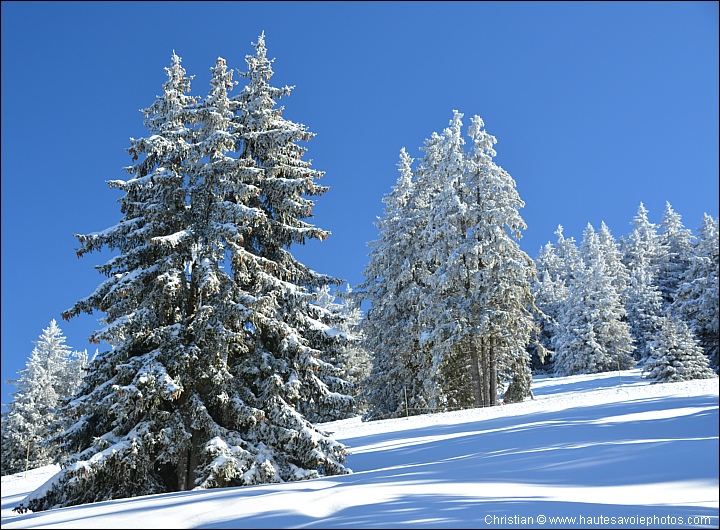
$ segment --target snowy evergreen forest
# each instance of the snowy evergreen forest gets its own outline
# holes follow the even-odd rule
[[[641,368],[646,379],[660,383],[717,377],[719,345],[718,221],[707,214],[695,232],[685,227],[669,202],[656,224],[641,202],[629,233],[616,239],[605,224],[586,226],[581,242],[564,237],[562,225],[534,259],[519,248],[525,224],[519,212],[525,206],[509,173],[494,162],[496,141],[478,115],[464,129],[463,114],[453,110],[447,127],[428,136],[416,160],[403,148],[399,155],[397,182],[383,199],[384,206],[360,285],[341,289],[343,280],[312,270],[293,256],[292,246],[329,237],[329,232],[308,222],[316,200],[328,190],[304,156],[313,134],[304,125],[284,119],[278,101],[290,95],[293,87],[274,87],[264,34],[259,37],[238,82],[223,58],[217,58],[206,96],[193,95],[192,81],[173,52],[162,93],[143,112],[147,136],[130,140],[128,179],[107,182],[121,192],[119,224],[91,234],[78,234],[78,258],[107,248],[117,254],[96,270],[104,277],[97,289],[61,314],[68,320],[82,313],[103,315],[90,341],[100,346],[93,357],[71,350],[54,319],[41,334],[2,417],[2,474],[59,463],[61,471],[17,506],[17,511],[33,511],[157,493],[294,481],[352,472],[344,462],[349,450],[318,424],[360,416],[365,421],[522,402],[533,397],[532,374],[567,376]]]

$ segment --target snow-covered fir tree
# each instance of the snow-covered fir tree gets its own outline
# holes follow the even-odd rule
[[[315,289],[328,285],[340,285],[341,280],[315,272],[296,260],[288,250],[292,244],[303,243],[309,238],[323,240],[331,234],[303,220],[311,217],[314,201],[309,197],[322,195],[329,189],[316,183],[325,174],[310,167],[310,162],[302,159],[307,149],[298,143],[311,140],[314,135],[304,125],[282,118],[283,107],[275,108],[276,100],[291,93],[292,87],[277,88],[269,84],[273,72],[262,33],[255,45],[256,54],[247,58],[248,72],[241,74],[249,82],[232,102],[239,108],[233,127],[239,132],[237,149],[241,159],[261,167],[263,179],[257,195],[250,200],[250,205],[262,211],[264,222],[245,235],[243,246],[248,253],[248,259],[241,257],[236,263],[239,283],[256,298],[266,300],[270,305],[263,309],[263,321],[255,323],[261,341],[254,362],[261,365],[269,362],[286,382],[287,387],[278,392],[272,387],[267,387],[284,408],[289,404],[301,411],[312,403],[319,403],[324,411],[324,420],[344,418],[355,408],[355,400],[345,392],[350,388],[347,382],[339,383],[337,368],[323,359],[323,352],[342,347],[347,338],[321,322],[322,310],[313,303]],[[294,344],[294,335],[300,343]]]
[[[661,246],[661,240],[657,232],[657,226],[649,221],[648,212],[643,203],[641,202],[631,224],[634,228],[628,237],[623,239],[621,247],[623,261],[630,272],[639,267],[646,267],[650,268],[653,275],[657,274],[658,263],[663,253]]]
[[[362,385],[370,373],[372,364],[369,352],[365,349],[362,325],[364,314],[360,307],[363,298],[356,295],[348,283],[344,292],[336,291],[335,296],[339,298],[340,314],[343,318],[337,329],[348,338],[348,343],[345,348],[343,363],[341,367],[344,379],[353,384],[353,396],[357,398],[356,412],[362,413],[366,412],[365,402],[360,400],[362,393]]]
[[[612,284],[620,296],[621,303],[625,303],[626,290],[629,280],[629,272],[623,262],[623,256],[619,246],[609,228],[603,220],[597,234],[601,252],[605,259],[606,269]]]
[[[468,314],[472,309],[462,307],[464,303],[475,302],[470,284],[472,271],[460,270],[459,266],[448,270],[453,259],[462,260],[466,256],[453,254],[463,242],[465,234],[473,226],[462,216],[467,207],[460,196],[466,178],[465,141],[462,137],[462,114],[454,110],[449,125],[440,135],[440,141],[431,145],[431,150],[426,150],[426,158],[434,157],[427,166],[427,187],[433,191],[426,211],[427,221],[418,236],[427,249],[422,256],[429,273],[424,308],[419,312],[424,330],[421,336],[421,345],[431,352],[431,368],[426,375],[429,389],[436,390],[429,393],[429,406],[435,409],[481,406],[480,375],[473,371],[473,386],[468,385],[464,379],[472,362],[465,359],[465,353],[470,351],[477,357],[477,343],[474,338],[479,336],[479,309],[474,305],[475,314]],[[478,392],[475,400],[474,389]]]
[[[549,242],[542,247],[535,261],[537,273],[535,280],[531,282],[531,289],[535,300],[535,304],[539,311],[536,315],[538,332],[538,345],[531,345],[533,371],[554,371],[552,366],[555,335],[560,334],[559,319],[569,294],[568,287],[577,277],[582,267],[579,251],[573,238],[565,238],[563,228],[560,224],[555,232],[557,239],[557,244]],[[538,353],[542,351],[542,359]]]
[[[634,229],[625,241],[623,252],[623,260],[629,271],[630,276],[625,294],[627,317],[635,347],[634,355],[637,360],[645,360],[650,354],[655,335],[660,328],[663,309],[662,295],[657,285],[658,265],[665,253],[655,225],[648,220],[647,210],[641,202],[633,222]]]
[[[322,378],[326,383],[331,392],[346,394],[355,397],[354,407],[340,410],[336,408],[326,409],[323,403],[309,402],[303,403],[303,414],[313,422],[331,421],[348,417],[363,412],[359,403],[360,384],[370,372],[370,361],[369,356],[363,347],[359,327],[362,317],[361,311],[356,307],[356,303],[349,286],[344,294],[337,301],[336,294],[332,293],[329,285],[325,285],[317,289],[315,304],[325,310],[317,324],[318,329],[322,328],[326,334],[339,338],[334,347],[323,351],[321,358],[326,363],[323,367],[325,373]]]
[[[498,382],[507,381],[508,385],[503,394],[503,403],[519,402],[531,395],[531,380],[530,359],[526,349],[534,329],[533,314],[536,310],[530,286],[536,275],[535,262],[518,246],[523,232],[527,227],[519,212],[525,205],[518,194],[515,181],[506,171],[494,162],[496,138],[485,132],[482,118],[474,115],[468,132],[473,144],[469,159],[470,178],[462,198],[467,199],[472,208],[480,209],[475,215],[479,222],[472,228],[475,242],[467,232],[472,256],[478,258],[482,279],[477,287],[485,291],[481,319],[483,327],[484,343],[488,343],[490,389],[489,404],[495,403],[497,399],[493,386],[493,363],[497,364]],[[479,248],[472,248],[479,243]]]
[[[568,295],[564,280],[551,273],[552,266],[549,262],[554,260],[558,257],[554,254],[552,243],[547,242],[541,249],[535,261],[537,269],[537,277],[531,284],[531,291],[539,311],[537,316],[538,340],[540,347],[530,347],[531,353],[531,367],[534,372],[546,372],[551,368],[552,350],[552,338],[556,329],[558,312]]]
[[[530,282],[535,276],[534,262],[519,248],[518,241],[525,224],[518,212],[524,205],[515,188],[515,183],[508,173],[494,163],[496,139],[485,131],[482,119],[474,115],[468,133],[473,144],[468,156],[464,155],[460,134],[462,114],[455,111],[450,127],[443,132],[444,158],[435,175],[439,192],[431,203],[431,220],[422,238],[430,244],[437,266],[429,280],[428,306],[424,312],[430,331],[424,339],[433,345],[433,366],[442,379],[440,385],[449,407],[484,406],[497,404],[498,382],[509,381],[510,385],[504,396],[506,401],[520,401],[530,394],[530,370],[527,349],[532,327]]]
[[[684,227],[679,214],[674,211],[670,203],[666,201],[666,206],[659,227],[659,237],[661,253],[658,264],[656,283],[663,298],[663,308],[667,310],[674,300],[676,292],[690,265],[696,238],[692,234],[690,230]]]
[[[413,273],[406,294],[408,305],[416,314],[415,328],[407,330],[412,333],[410,384],[406,385],[405,409],[412,408],[419,414],[429,411],[442,410],[447,406],[447,396],[442,387],[443,375],[438,373],[438,354],[432,330],[434,323],[428,307],[431,303],[431,278],[441,264],[441,255],[435,247],[436,239],[428,235],[442,224],[442,219],[434,216],[433,208],[446,183],[439,175],[445,174],[449,154],[457,159],[464,143],[458,127],[453,125],[456,113],[443,134],[433,132],[420,149],[424,153],[414,173],[411,215],[411,230],[414,235],[411,239],[404,267]]]
[[[708,359],[704,354],[693,334],[685,322],[666,314],[662,319],[662,324],[652,347],[652,353],[643,367],[643,377],[658,382],[673,382],[717,377],[708,364]]]
[[[96,358],[89,376],[72,404],[77,420],[61,439],[72,456],[63,463],[65,469],[19,505],[19,509],[39,510],[102,500],[171,491],[297,480],[350,472],[343,464],[347,449],[319,430],[298,411],[311,399],[342,411],[353,406],[352,396],[331,392],[322,376],[327,364],[321,356],[339,340],[321,324],[322,310],[312,303],[315,288],[340,281],[307,268],[293,257],[288,248],[309,238],[325,239],[329,233],[305,222],[315,202],[306,197],[326,191],[314,182],[322,175],[301,158],[306,150],[296,144],[313,136],[301,125],[284,120],[274,100],[290,91],[269,86],[272,73],[262,34],[255,45],[256,53],[247,57],[249,83],[235,99],[229,94],[235,84],[223,58],[216,61],[207,98],[187,97],[190,81],[174,55],[163,94],[145,113],[149,137],[131,142],[134,165],[127,168],[132,178],[110,183],[126,193],[120,202],[125,216],[118,224],[99,233],[80,236],[79,256],[104,247],[120,252],[99,270],[109,277],[93,293],[66,311],[64,317],[101,310],[106,326],[90,337],[114,346]]]
[[[374,224],[378,229],[378,239],[367,244],[370,248],[369,261],[363,272],[366,279],[356,290],[357,298],[371,302],[371,306],[366,313],[361,325],[364,347],[372,357],[372,369],[363,384],[363,398],[369,408],[362,418],[367,420],[378,419],[405,413],[406,403],[414,412],[425,411],[427,406],[420,373],[427,364],[419,344],[420,324],[417,316],[424,303],[424,281],[426,274],[423,261],[419,260],[416,250],[418,242],[417,234],[425,220],[421,206],[424,194],[416,189],[412,167],[413,160],[404,148],[400,152],[397,180],[390,193],[383,197],[384,215]]]
[[[632,356],[633,347],[628,325],[625,320],[626,313],[617,290],[612,282],[614,275],[607,271],[607,260],[603,253],[599,238],[592,225],[588,224],[583,234],[581,249],[582,266],[577,275],[568,285],[568,296],[558,317],[558,330],[553,338],[555,374],[568,375],[629,369],[634,363]]]
[[[16,392],[12,393],[13,400],[2,415],[2,475],[52,464],[61,454],[57,446],[49,441],[68,425],[62,410],[63,401],[71,397],[79,387],[85,374],[88,358],[87,352],[74,351],[65,343],[66,338],[53,318],[37,340],[24,369],[18,372],[20,378],[8,382],[16,387]]]
[[[720,313],[719,278],[720,246],[718,224],[718,219],[705,213],[698,235],[689,266],[679,284],[671,309],[673,313],[686,322],[695,335],[711,366],[717,374],[720,351]]]
[[[662,296],[654,281],[654,277],[650,269],[645,266],[632,269],[626,293],[626,304],[627,318],[635,346],[634,357],[641,362],[648,358],[652,353],[652,345],[658,332],[662,325]]]

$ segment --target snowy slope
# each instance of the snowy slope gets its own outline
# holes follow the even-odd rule
[[[512,527],[551,528],[614,528],[718,527],[718,379],[654,385],[642,380],[638,369],[619,372],[560,378],[535,378],[533,386],[535,399],[519,404],[365,423],[353,418],[324,425],[353,450],[348,462],[354,474],[294,483],[157,495],[19,515],[10,510],[23,496],[50,476],[52,467],[2,478],[2,528],[391,528],[489,528]]]

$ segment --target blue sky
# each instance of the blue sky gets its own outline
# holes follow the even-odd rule
[[[333,234],[326,240],[293,249],[306,265],[358,285],[367,261],[367,243],[378,236],[373,223],[382,212],[382,198],[395,183],[400,148],[419,159],[424,139],[447,126],[454,108],[465,114],[465,127],[477,113],[498,141],[496,161],[512,175],[526,207],[520,212],[528,225],[520,245],[533,259],[560,223],[578,241],[588,221],[596,227],[604,220],[616,238],[626,235],[641,200],[657,224],[668,200],[693,232],[705,213],[718,217],[718,2],[14,2],[2,1],[1,313],[2,403],[8,403],[12,387],[3,383],[23,368],[42,329],[56,318],[72,349],[95,351],[86,341],[101,314],[62,321],[59,314],[93,291],[103,279],[93,268],[109,259],[107,251],[76,259],[74,233],[92,233],[119,222],[119,193],[104,181],[127,177],[129,138],[146,134],[140,111],[160,95],[173,49],[181,57],[198,96],[207,94],[210,69],[219,55],[234,69],[246,70],[245,56],[254,52],[251,45],[264,30],[269,57],[274,57],[275,85],[296,85],[294,92],[282,100],[287,118],[304,124],[317,135],[306,146],[314,168],[327,173],[321,182],[332,188],[316,202],[314,223]]]

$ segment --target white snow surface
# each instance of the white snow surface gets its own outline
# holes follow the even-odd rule
[[[719,499],[718,460],[718,379],[651,385],[635,370],[558,378],[535,377],[533,387],[535,399],[517,404],[363,423],[357,418],[322,424],[352,450],[347,462],[353,474],[290,483],[174,493],[117,500],[20,515],[11,510],[29,492],[42,485],[58,469],[54,465],[2,478],[2,528],[495,528],[514,527],[537,528],[717,528]]]

